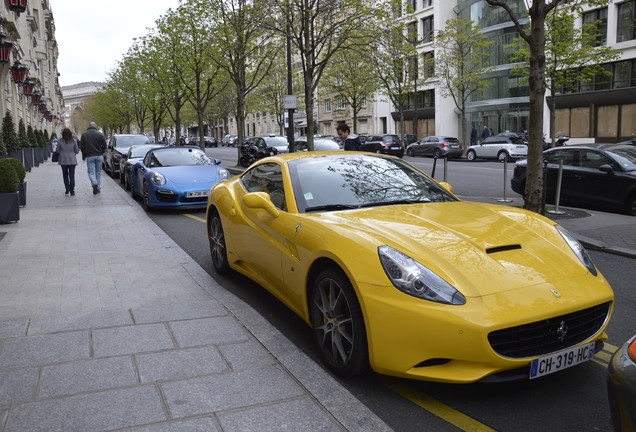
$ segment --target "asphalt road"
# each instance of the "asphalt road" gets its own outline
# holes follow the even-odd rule
[[[631,282],[636,260],[597,252],[590,252],[594,261],[613,286],[616,296],[616,308],[608,331],[610,338],[606,351],[592,361],[564,371],[535,380],[493,384],[451,385],[397,379],[374,374],[341,382],[354,394],[397,431],[547,431],[605,431],[611,429],[605,387],[606,367],[610,352],[631,336],[636,325],[633,312],[636,308],[636,295]],[[303,322],[261,287],[237,273],[224,277],[215,274],[209,258],[209,249],[205,233],[205,211],[178,212],[163,211],[150,214],[153,220],[222,285],[251,305],[319,363],[313,346],[310,332]],[[448,181],[454,185],[454,192],[466,198],[491,197],[503,192],[503,164],[495,162],[478,162],[448,161]],[[207,149],[209,154],[222,160],[225,167],[235,165],[236,148]],[[406,158],[430,174],[434,160],[421,158]],[[436,179],[443,180],[442,164],[436,167]],[[512,162],[508,174],[512,174]],[[511,196],[518,196],[510,191]]]

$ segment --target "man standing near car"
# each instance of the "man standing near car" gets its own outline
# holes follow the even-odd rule
[[[97,126],[95,122],[91,122],[88,129],[82,134],[80,141],[80,148],[82,152],[83,159],[85,159],[87,164],[88,175],[91,182],[94,194],[100,193],[101,185],[101,175],[103,160],[103,155],[106,150],[107,144],[104,136],[101,132],[97,130]]]
[[[339,124],[337,127],[337,134],[339,138],[343,141],[344,145],[344,150],[359,151],[361,144],[359,136],[355,134],[350,134],[350,129],[347,124]]]

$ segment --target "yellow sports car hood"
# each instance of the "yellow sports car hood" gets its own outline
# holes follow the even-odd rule
[[[487,295],[539,284],[552,284],[560,280],[582,275],[588,272],[549,220],[531,212],[509,207],[467,202],[449,202],[408,205],[385,206],[346,212],[324,213],[319,216],[323,219],[330,219],[345,230],[349,238],[365,239],[372,244],[390,246],[419,261],[469,297]]]

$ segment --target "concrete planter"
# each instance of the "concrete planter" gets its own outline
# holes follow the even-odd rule
[[[25,181],[20,184],[20,187],[18,191],[19,195],[19,205],[22,207],[26,206],[26,204],[27,182]]]
[[[4,224],[19,221],[19,192],[13,192],[11,193],[0,193],[0,224]]]

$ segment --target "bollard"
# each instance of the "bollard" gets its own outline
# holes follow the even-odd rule
[[[564,214],[567,212],[559,210],[561,186],[562,182],[563,162],[562,158],[559,162],[559,168],[557,178],[557,182],[555,200],[555,210],[549,210],[546,212],[553,214]]]
[[[433,179],[435,178],[436,164],[438,158],[434,156],[434,161],[431,176]]]
[[[507,155],[504,159],[503,164],[504,168],[503,183],[503,199],[500,199],[497,201],[502,202],[511,202],[514,200],[508,199],[506,198],[507,182],[507,176],[508,178],[507,172],[507,168],[508,160]]]

